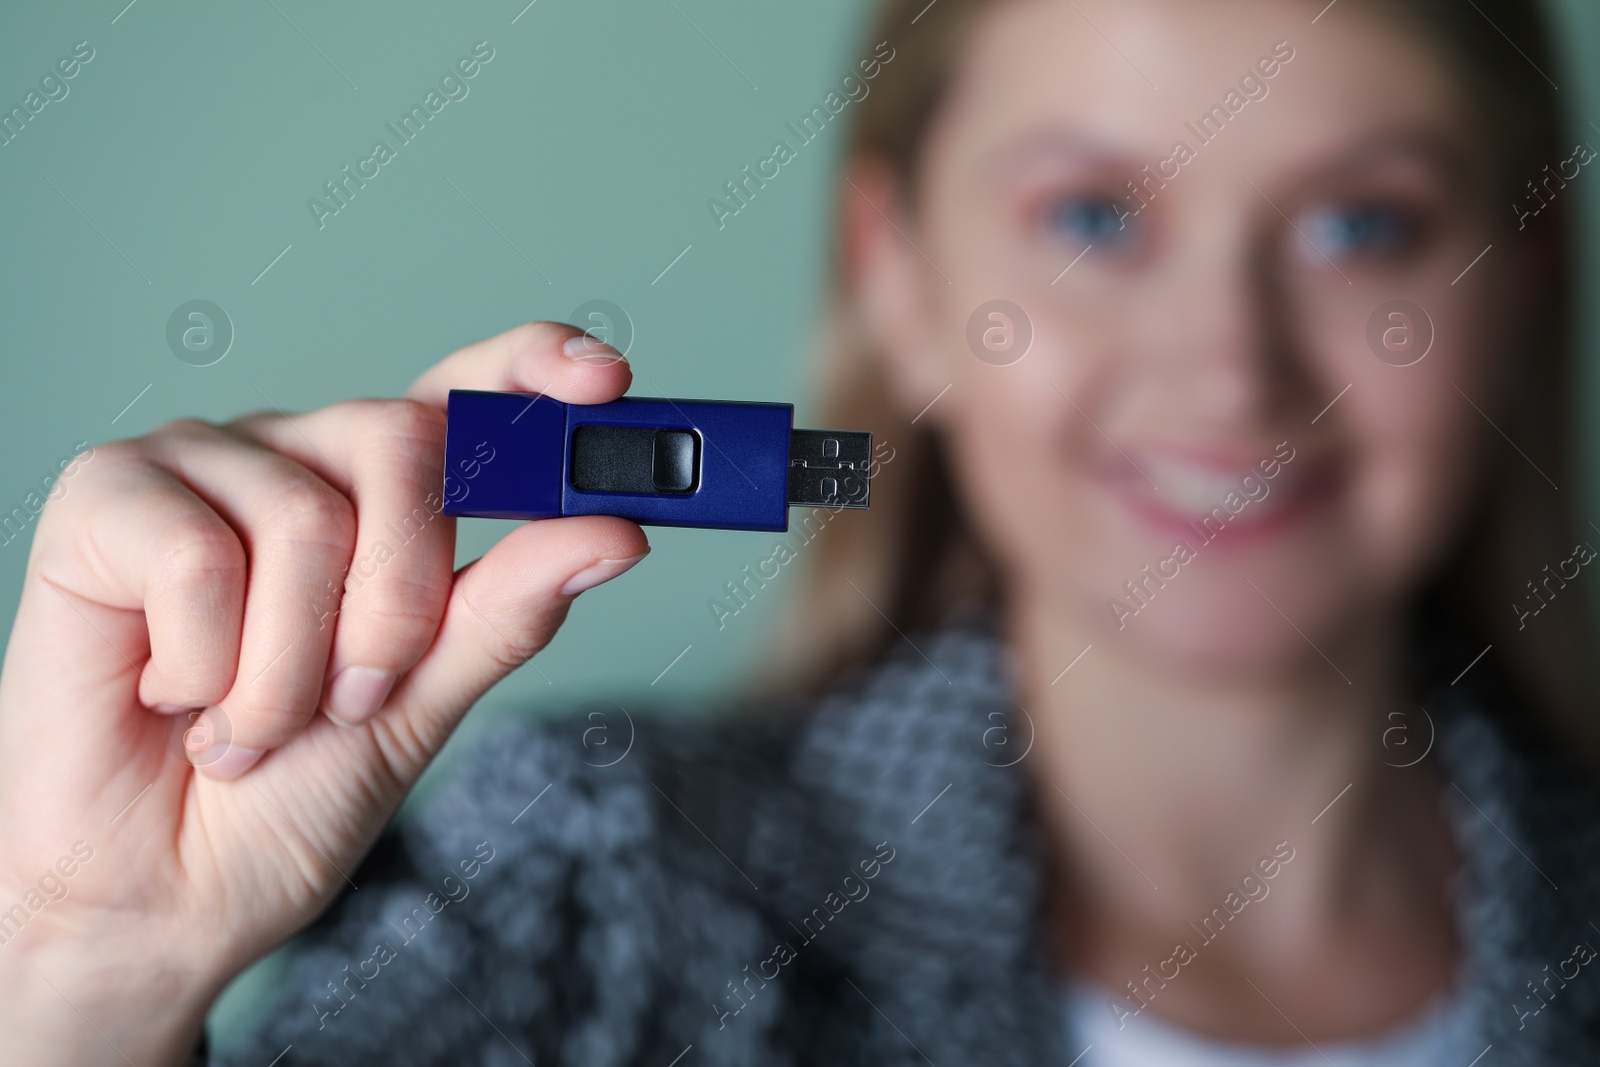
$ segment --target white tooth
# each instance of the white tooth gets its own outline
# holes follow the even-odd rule
[[[1158,487],[1156,494],[1169,507],[1194,517],[1209,515],[1231,492],[1245,496],[1239,486],[1246,477],[1254,475],[1270,489],[1263,499],[1249,501],[1249,506],[1259,513],[1279,507],[1294,488],[1294,479],[1289,476],[1286,468],[1281,467],[1277,477],[1269,481],[1252,470],[1242,470],[1231,476],[1218,473],[1215,468],[1190,464],[1180,461],[1146,457],[1142,467]]]
[[[1221,502],[1229,492],[1236,488],[1236,483],[1213,477],[1186,477],[1167,472],[1158,483],[1174,503],[1192,511],[1202,512]]]

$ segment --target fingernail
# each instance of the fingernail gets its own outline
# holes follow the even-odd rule
[[[222,751],[218,751],[216,745],[206,751],[207,762],[196,764],[197,770],[214,780],[229,781],[236,779],[252,768],[262,757],[263,751],[219,742]]]
[[[574,575],[560,590],[561,595],[571,597],[618,576],[630,569],[649,554],[649,548],[635,556],[623,559],[603,559]]]
[[[351,666],[343,669],[337,674],[330,688],[326,709],[330,716],[348,725],[360,725],[372,717],[386,700],[396,680],[396,675],[389,671],[361,666]]]
[[[153,706],[151,710],[163,715],[174,715],[187,710],[189,706],[172,703],[161,702]]]
[[[564,343],[562,349],[564,355],[572,359],[611,363],[626,362],[626,358],[616,349],[586,333],[582,333],[569,338]]]

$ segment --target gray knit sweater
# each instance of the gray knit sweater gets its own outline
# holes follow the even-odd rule
[[[1050,969],[1039,922],[1040,871],[1022,770],[1028,726],[1013,719],[999,645],[986,625],[951,627],[895,654],[803,714],[709,723],[635,716],[633,733],[614,716],[602,747],[593,721],[565,720],[510,728],[479,747],[421,816],[384,839],[332,910],[301,937],[283,1000],[245,1048],[214,1051],[212,1062],[232,1067],[319,1064],[578,1066],[1069,1064],[1084,1047],[1067,1029],[1059,980]],[[1439,682],[1426,703],[1439,735],[1427,761],[1444,781],[1467,862],[1458,917],[1467,939],[1468,987],[1486,1055],[1480,1064],[1600,1064],[1600,963],[1589,965],[1600,931],[1600,799],[1586,783],[1487,714],[1493,686]],[[1405,763],[1374,740],[1374,759]]]

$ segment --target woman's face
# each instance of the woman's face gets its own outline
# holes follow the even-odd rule
[[[1322,4],[1288,0],[1016,0],[982,14],[924,148],[915,201],[896,232],[858,203],[851,211],[867,306],[906,407],[943,428],[967,506],[1020,595],[1072,616],[1079,631],[1198,666],[1266,667],[1337,645],[1404,601],[1459,522],[1502,390],[1495,353],[1507,347],[1527,274],[1487,190],[1492,146],[1442,59],[1408,31],[1350,0],[1315,18]]]

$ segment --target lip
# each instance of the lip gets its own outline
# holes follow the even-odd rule
[[[1256,449],[1191,447],[1125,448],[1117,460],[1105,467],[1101,482],[1138,525],[1164,538],[1181,540],[1195,547],[1234,549],[1253,546],[1294,531],[1327,507],[1343,487],[1341,467],[1330,459],[1299,450],[1290,462],[1279,460],[1272,445]],[[1229,488],[1238,489],[1241,479],[1251,474],[1270,488],[1267,497],[1252,501],[1239,489],[1245,504],[1237,513],[1229,514],[1222,503]],[[1258,466],[1263,460],[1278,460],[1279,474],[1267,479]],[[1224,525],[1214,518],[1208,527],[1202,521],[1212,514],[1209,507],[1220,507],[1229,519]],[[1204,495],[1210,506],[1200,506],[1197,485],[1215,486],[1214,496]],[[1169,487],[1187,472],[1185,491],[1179,494]],[[1182,495],[1187,501],[1182,506],[1171,498]],[[1167,491],[1159,488],[1163,480],[1170,482]]]

